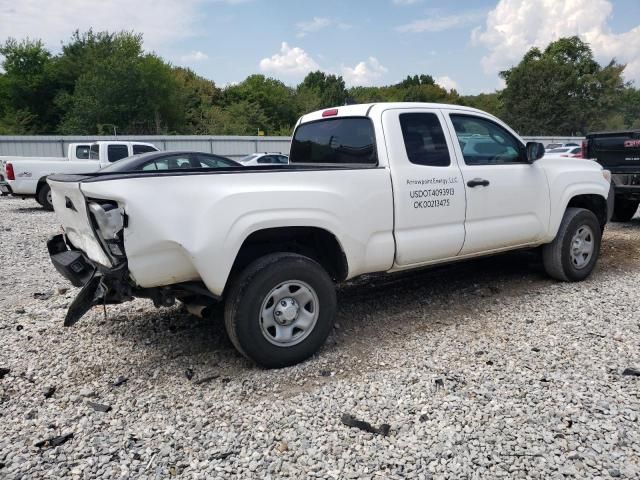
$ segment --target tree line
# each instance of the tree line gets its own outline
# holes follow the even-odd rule
[[[640,127],[640,90],[623,80],[624,66],[613,59],[605,67],[595,61],[591,48],[577,37],[562,38],[543,49],[532,48],[517,65],[500,73],[506,87],[496,92],[477,95],[460,95],[457,91],[444,89],[428,74],[410,76],[396,85],[347,88],[342,77],[321,71],[311,72],[294,88],[276,79],[256,74],[239,83],[222,87],[186,68],[174,66],[152,53],[144,52],[142,35],[131,32],[89,32],[76,31],[55,55],[41,41],[8,39],[0,47],[3,71],[0,75],[0,134],[70,134],[79,135],[122,134],[217,134],[254,135],[261,131],[268,135],[289,135],[298,117],[309,111],[352,103],[392,101],[438,102],[471,106],[487,111],[505,120],[523,135],[579,135],[595,130]]]

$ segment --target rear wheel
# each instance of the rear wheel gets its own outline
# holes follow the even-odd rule
[[[50,187],[46,182],[39,190],[36,195],[36,198],[39,204],[42,205],[45,210],[52,211],[53,207],[51,191]]]
[[[542,251],[544,268],[551,277],[561,281],[580,281],[589,276],[595,267],[599,253],[601,240],[601,227],[595,214],[588,210],[580,208],[568,208],[563,217],[559,230],[553,242],[544,246]]]
[[[619,222],[626,222],[631,220],[634,216],[640,204],[640,201],[636,200],[622,199],[615,199],[613,216],[612,217],[612,221]]]
[[[316,262],[304,256],[288,253],[276,253],[260,258],[247,267],[232,283],[225,306],[225,326],[230,339],[239,352],[260,365],[269,368],[279,368],[299,363],[314,354],[324,343],[332,328],[336,307],[335,287],[327,272]]]

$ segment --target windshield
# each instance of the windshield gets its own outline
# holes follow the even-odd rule
[[[242,163],[246,163],[251,161],[258,157],[258,155],[253,154],[242,158],[239,161]]]

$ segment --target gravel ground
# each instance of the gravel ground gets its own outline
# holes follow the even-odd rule
[[[519,253],[433,270],[361,280],[340,288],[338,322],[325,348],[315,358],[295,367],[274,371],[259,370],[237,354],[226,337],[219,318],[200,321],[176,307],[159,311],[143,299],[103,311],[98,307],[72,329],[61,326],[66,309],[76,292],[55,271],[47,258],[45,239],[60,230],[54,215],[40,210],[34,202],[0,198],[0,370],[0,384],[0,478],[368,478],[640,478],[640,377],[622,373],[628,368],[640,369],[640,219],[607,227],[600,264],[591,279],[579,284],[560,284],[546,278],[534,253]],[[371,423],[370,432],[342,424],[343,413]]]

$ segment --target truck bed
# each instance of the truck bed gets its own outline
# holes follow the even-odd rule
[[[393,232],[393,200],[389,170],[383,167],[303,165],[250,168],[243,167],[170,171],[166,172],[136,172],[109,174],[53,175],[49,177],[55,209],[65,229],[79,232],[77,242],[92,252],[90,259],[105,265],[105,256],[95,253],[96,240],[91,232],[85,206],[78,205],[91,199],[103,199],[113,201],[123,206],[129,225],[123,230],[128,267],[135,284],[147,288],[201,279],[213,294],[221,294],[237,253],[243,242],[252,232],[271,227],[308,226],[327,229],[335,234],[350,259],[348,277],[371,271],[384,271],[392,267],[395,251]],[[377,212],[368,216],[362,212]]]

